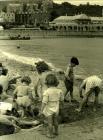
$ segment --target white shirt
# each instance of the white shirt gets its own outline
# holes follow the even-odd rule
[[[85,79],[82,84],[80,88],[84,88],[82,87],[86,86],[85,91],[86,92],[88,92],[91,88],[96,87],[97,87],[101,88],[102,84],[102,81],[98,76],[94,75],[92,76],[91,76]]]
[[[55,87],[51,87],[49,88],[45,91],[43,95],[43,99],[42,102],[46,104],[46,105],[43,111],[44,115],[47,116],[54,114],[52,113],[57,113],[58,115],[59,109],[59,102],[64,100],[64,96],[62,92],[62,90],[58,89]]]

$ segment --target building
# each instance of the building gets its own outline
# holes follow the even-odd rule
[[[23,7],[22,4],[16,3],[10,3],[12,4],[8,4],[7,9],[7,13],[14,12],[14,13],[18,11],[22,11]]]
[[[28,25],[39,26],[43,24],[46,24],[48,21],[48,16],[46,12],[45,13],[39,10],[40,11],[28,12],[19,12],[15,13],[15,21],[17,25]]]
[[[79,14],[81,15],[69,16],[61,16],[55,19],[51,22],[49,24],[52,29],[60,31],[69,31],[80,32],[78,31],[83,32],[88,32],[88,31],[92,32],[99,31],[103,31],[103,17],[90,17],[84,14]]]
[[[5,13],[7,12],[2,12],[1,10],[0,15],[0,19],[2,19],[1,22],[8,23],[15,23],[15,13],[11,12]]]

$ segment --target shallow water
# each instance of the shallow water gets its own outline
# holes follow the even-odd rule
[[[95,74],[99,75],[103,77],[103,63],[102,65],[103,57],[103,38],[58,38],[54,39],[54,38],[52,39],[42,39],[24,40],[0,40],[0,50],[4,51],[5,52],[22,56],[27,57],[37,58],[41,58],[49,62],[54,64],[57,67],[62,68],[65,70],[69,60],[71,56],[76,56],[79,58],[80,64],[76,69],[75,72],[76,74],[87,75],[85,76]],[[20,49],[17,49],[17,46],[21,46]]]

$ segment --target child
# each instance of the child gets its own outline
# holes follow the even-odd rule
[[[54,132],[55,130],[54,134],[57,135],[58,135],[58,121],[59,107],[60,101],[63,102],[64,98],[63,94],[61,90],[57,88],[58,84],[58,81],[55,75],[51,74],[49,74],[48,76],[47,74],[46,80],[46,84],[48,87],[47,91],[46,89],[45,92],[43,94],[42,105],[41,109],[41,113],[45,116],[48,122],[49,132],[47,135],[47,137],[53,138],[54,137],[53,132],[53,126],[54,128]]]
[[[29,83],[30,85],[31,81],[30,77],[26,76],[24,76],[21,80],[21,82],[22,84],[18,86],[17,87],[14,92],[14,102],[16,102],[18,106],[20,106],[22,108],[22,112],[21,116],[24,117],[25,113],[25,111],[29,108],[31,104],[32,94],[31,89],[29,87]],[[14,106],[16,106],[15,104]]]
[[[94,76],[91,76],[87,78],[84,80],[83,81],[80,87],[79,93],[80,91],[80,97],[83,98],[82,103],[81,101],[80,105],[78,109],[75,110],[79,112],[80,112],[85,104],[88,102],[88,99],[92,93],[93,94],[95,95],[94,107],[94,111],[96,111],[96,107],[98,103],[98,96],[101,90],[102,86],[102,81],[98,76],[92,75]],[[82,94],[82,90],[86,90],[85,91],[84,97]]]
[[[0,86],[1,84],[3,88],[3,92],[5,92],[6,93],[8,89],[9,85],[11,82],[11,81],[15,81],[13,80],[17,81],[15,80],[19,78],[22,76],[10,77],[8,74],[8,68],[7,70],[6,68],[2,70],[2,74],[0,76]]]
[[[35,92],[35,94],[38,98],[39,97],[40,102],[42,100],[42,96],[43,92],[47,89],[47,85],[45,83],[45,79],[47,75],[51,73],[51,71],[48,65],[49,64],[47,64],[43,61],[39,61],[41,62],[35,63],[36,65],[36,69],[38,74],[37,75],[37,80],[35,81],[37,81],[34,88]]]
[[[65,98],[68,93],[69,92],[70,92],[71,100],[71,102],[74,101],[73,94],[73,89],[74,79],[74,75],[73,68],[77,65],[79,65],[79,62],[77,58],[76,57],[72,57],[70,61],[70,63],[68,67],[67,68],[65,75],[65,84],[67,91],[65,96]],[[65,100],[66,102],[66,99]]]

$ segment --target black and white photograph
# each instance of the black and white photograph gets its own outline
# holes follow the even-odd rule
[[[103,56],[103,0],[0,0],[0,140],[48,140],[52,139],[57,140],[103,140],[103,121],[102,123],[103,115]]]

